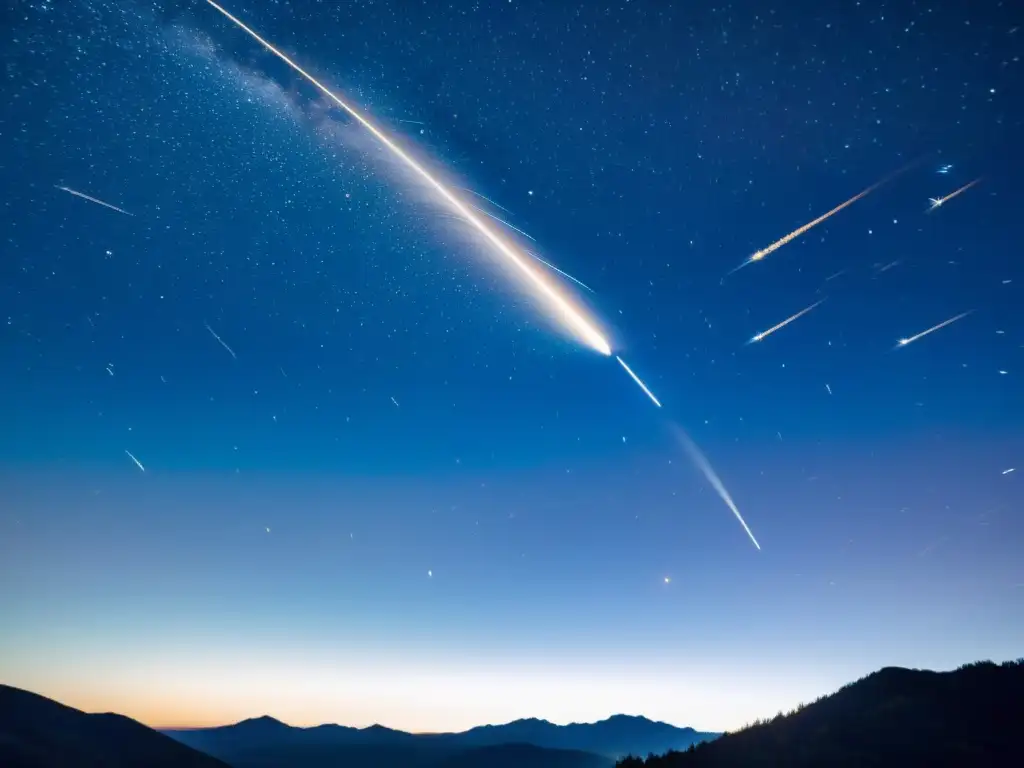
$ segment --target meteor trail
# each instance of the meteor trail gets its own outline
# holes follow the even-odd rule
[[[723,501],[730,509],[742,526],[756,548],[760,551],[760,546],[717,474],[711,466],[709,462],[689,436],[679,427],[673,424],[673,431],[693,462],[702,473]]]
[[[474,210],[475,210],[502,224],[512,230],[522,235],[532,241],[536,242],[535,238],[524,231],[505,220],[477,206],[467,203],[466,205]]]
[[[933,211],[945,203],[961,194],[980,182],[983,177],[979,177],[944,197],[929,199],[930,203],[929,212]]]
[[[588,291],[594,294],[594,290],[584,283],[576,278],[543,259],[536,254],[530,251],[525,252],[538,261],[564,277],[579,285]]]
[[[469,188],[463,188],[464,190],[469,192],[474,195],[484,200],[499,209],[511,215],[512,213],[510,210],[502,206],[484,195]]]
[[[209,325],[208,323],[204,323],[205,326],[210,333],[231,355],[235,359],[237,359],[237,355],[234,352],[223,340]]]
[[[64,191],[70,194],[94,203],[128,216],[134,216],[134,214],[99,199],[65,186],[54,186],[59,190]]]
[[[488,240],[500,256],[521,273],[548,305],[583,342],[603,355],[611,356],[611,349],[609,343],[590,320],[567,298],[512,245],[508,243],[445,186],[420,165],[358,110],[341,99],[281,51],[213,0],[206,2],[300,75],[370,132],[381,144],[432,188],[438,196]]]
[[[643,382],[620,357],[616,356],[616,359],[623,368],[657,407],[661,408],[662,406],[658,399],[654,395]]]
[[[752,263],[759,261],[837,213],[869,194],[893,177],[888,176],[822,215],[781,238],[768,246],[756,252],[729,273],[729,275]]]
[[[899,348],[904,347],[917,340],[959,320],[976,311],[972,309],[955,316],[940,323],[908,338],[901,338],[895,348]]]
[[[748,344],[759,342],[770,335],[809,312],[825,301],[825,299],[822,299],[817,302],[807,307],[765,331],[758,333],[749,340]]]
[[[125,449],[125,452],[135,464],[142,472],[146,472],[145,468],[139,460],[129,451]]]

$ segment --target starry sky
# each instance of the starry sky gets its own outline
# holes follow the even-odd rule
[[[657,409],[614,361],[579,343],[501,264],[491,248],[362,128],[203,1],[17,0],[4,11],[0,129],[0,618],[0,679],[87,710],[117,710],[155,726],[218,724],[267,713],[295,724],[379,722],[407,730],[447,730],[535,715],[564,723],[626,712],[705,729],[727,729],[812,699],[885,664],[947,669],[972,660],[1017,658],[1024,643],[1024,271],[1020,258],[1024,117],[1024,30],[1011,2],[723,2],[434,0],[247,1],[227,7],[367,114],[461,197],[529,234],[488,225],[586,284],[593,292],[546,273],[581,304],[665,407]],[[700,446],[758,539],[760,552],[679,442],[678,426]],[[884,178],[885,184],[762,260],[728,274],[752,254]],[[755,344],[748,340],[823,298],[823,304]],[[895,344],[970,309],[973,313],[900,349]],[[930,213],[928,204],[981,176],[981,182]],[[76,190],[124,210],[124,214],[58,188]]]

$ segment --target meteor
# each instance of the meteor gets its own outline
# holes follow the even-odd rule
[[[521,229],[513,225],[507,221],[477,206],[467,203],[466,205],[474,210],[485,215],[512,230],[536,243],[536,239]]]
[[[576,278],[543,259],[536,254],[530,251],[526,251],[526,253],[552,270],[563,276],[582,287],[593,294],[594,290],[584,283]]]
[[[512,245],[503,239],[451,191],[411,157],[360,111],[340,98],[281,51],[213,0],[206,0],[208,4],[255,40],[306,80],[371,133],[382,145],[432,188],[445,203],[473,227],[492,245],[496,252],[521,274],[555,314],[587,345],[606,356],[612,355],[609,343],[591,321],[566,297]]]
[[[59,190],[64,191],[70,194],[115,211],[128,216],[134,216],[134,214],[94,197],[65,186],[54,186]]]
[[[930,206],[928,210],[929,213],[940,207],[945,203],[961,194],[977,184],[983,179],[979,177],[944,197],[936,198],[929,198]]]
[[[129,451],[125,449],[125,452],[135,464],[142,472],[146,472],[145,468],[139,460]]]
[[[723,501],[730,509],[745,531],[756,548],[760,551],[760,546],[719,477],[698,447],[686,433],[679,427],[673,424],[673,431],[692,461],[703,474]]]
[[[902,348],[917,340],[957,321],[973,313],[975,310],[972,309],[955,316],[908,338],[901,338],[895,348]]]
[[[622,367],[650,399],[657,407],[661,408],[662,406],[660,402],[642,381],[620,357],[616,356],[616,359]]]
[[[749,340],[748,344],[759,342],[770,335],[809,312],[825,301],[825,299],[822,299],[817,302],[807,307],[765,331],[758,333]]]
[[[499,209],[508,213],[512,215],[511,211],[503,206],[497,203],[488,197],[472,189],[468,188],[462,188],[466,191],[484,200]]]
[[[231,355],[233,359],[237,359],[237,355],[235,353],[219,335],[210,327],[208,323],[204,323],[205,326],[214,339],[220,343]]]
[[[729,273],[733,273],[752,263],[762,260],[767,256],[790,242],[837,213],[869,194],[892,178],[892,174],[876,183],[812,221],[802,226],[766,247],[756,252]]]

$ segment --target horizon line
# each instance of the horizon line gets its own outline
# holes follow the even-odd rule
[[[196,731],[231,727],[255,720],[270,719],[287,727],[305,730],[331,726],[363,731],[373,728],[382,728],[392,731],[421,736],[462,734],[478,728],[501,727],[525,721],[535,721],[559,727],[565,727],[573,725],[595,725],[619,717],[642,719],[654,724],[665,725],[682,730],[698,730],[691,726],[681,726],[659,720],[655,720],[645,715],[635,715],[618,712],[594,721],[572,721],[561,723],[538,717],[522,717],[500,723],[483,723],[461,730],[435,731],[410,731],[385,725],[381,723],[374,723],[364,726],[345,725],[337,722],[325,722],[309,725],[294,725],[268,714],[249,717],[234,722],[210,725],[179,725],[175,726],[153,725],[149,727],[159,731]]]

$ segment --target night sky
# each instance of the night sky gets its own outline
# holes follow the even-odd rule
[[[625,712],[707,729],[727,729],[812,699],[883,665],[949,669],[967,661],[1019,657],[1024,646],[1024,283],[1019,225],[1024,204],[1024,27],[1016,3],[834,2],[377,1],[247,0],[227,7],[370,117],[465,200],[529,233],[535,242],[485,218],[489,226],[593,288],[593,294],[537,266],[586,310],[665,407],[657,409],[614,361],[582,344],[504,268],[492,249],[359,125],[205,2],[15,1],[3,12],[0,179],[0,679],[88,710],[115,710],[156,726],[216,724],[267,713],[297,725],[329,722],[440,731],[534,715],[565,723]],[[701,447],[757,538],[760,552],[676,438],[677,424]],[[753,253],[888,176],[885,184],[762,260],[726,276]],[[973,313],[900,349],[893,345],[967,310]],[[816,308],[753,345],[748,340],[823,298]],[[981,176],[983,181],[931,212],[928,204]],[[57,187],[83,192],[133,215],[112,210]]]

